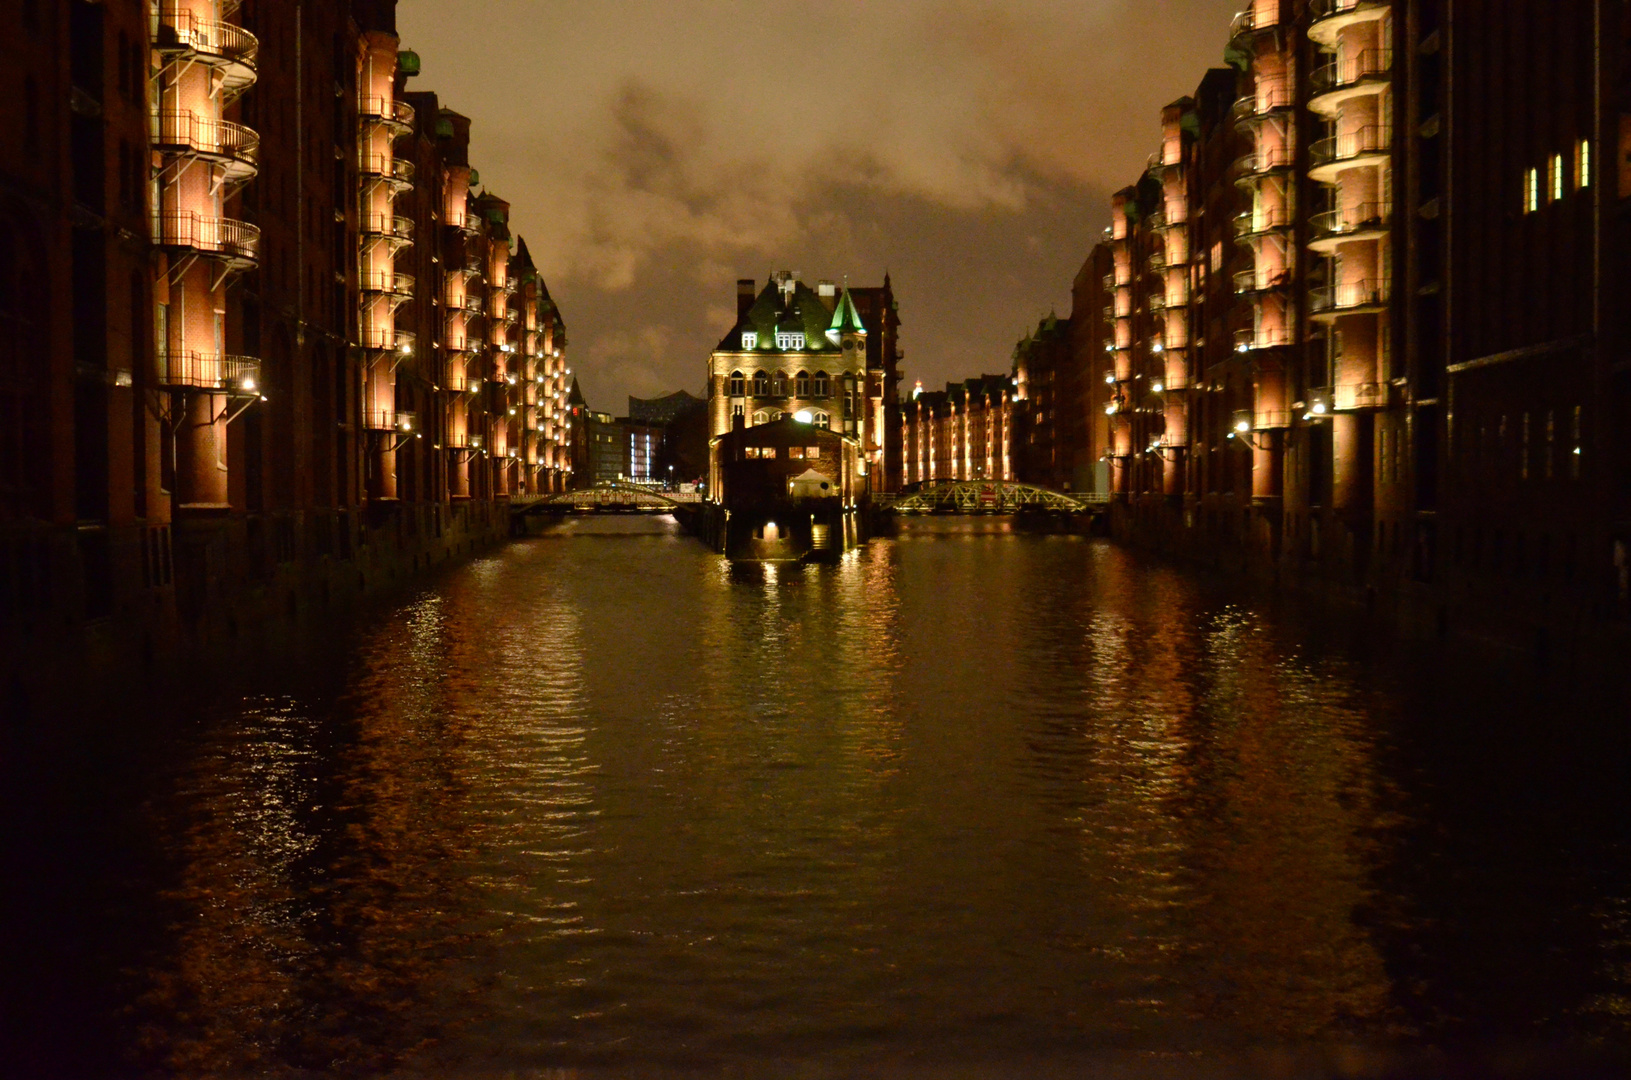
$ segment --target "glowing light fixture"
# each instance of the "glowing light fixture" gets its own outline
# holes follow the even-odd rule
[[[814,418],[813,413],[809,410],[799,410],[794,414],[793,419],[800,423],[807,424],[813,423]]]

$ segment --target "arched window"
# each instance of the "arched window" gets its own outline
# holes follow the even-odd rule
[[[804,398],[809,396],[810,382],[807,372],[800,371],[795,378],[795,395],[800,398]]]
[[[744,378],[743,373],[739,371],[734,371],[729,377],[729,396],[738,397],[743,395],[744,391]]]
[[[828,413],[824,412],[817,412],[814,417],[814,422],[816,426],[823,427],[830,427],[830,417]]]
[[[755,372],[753,379],[753,392],[755,396],[767,396],[769,393],[769,380],[767,375],[763,370]]]
[[[783,415],[782,411],[771,409],[768,414],[769,421],[772,422],[782,419]]]
[[[767,422],[767,416],[766,411],[756,411],[753,415],[752,421],[754,425],[761,425]]]
[[[774,377],[774,387],[773,392],[775,396],[785,396],[787,392],[787,381],[785,373],[778,371]]]
[[[813,386],[813,396],[816,398],[826,398],[829,393],[828,375],[823,371],[819,371],[814,375]]]

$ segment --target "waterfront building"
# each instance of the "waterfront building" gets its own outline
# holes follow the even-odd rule
[[[891,490],[899,476],[900,448],[889,448],[890,432],[899,430],[898,394],[899,320],[888,275],[880,289],[854,289],[823,280],[812,290],[794,272],[780,271],[757,293],[753,279],[738,280],[737,322],[719,343],[709,360],[709,417],[711,438],[728,432],[736,415],[749,427],[808,412],[808,421],[855,438],[864,447],[863,468],[870,490]]]
[[[901,407],[902,423],[899,441],[902,448],[904,486],[937,480],[1014,479],[1011,457],[1014,398],[1012,377],[1005,375],[985,375],[949,384],[944,391],[923,392],[920,385]]]
[[[1115,534],[1302,585],[1380,599],[1409,623],[1544,642],[1626,614],[1631,512],[1631,404],[1620,272],[1626,242],[1620,202],[1631,193],[1621,160],[1619,93],[1628,85],[1619,8],[1598,0],[1523,0],[1496,19],[1462,18],[1459,0],[1252,0],[1230,26],[1226,68],[1208,73],[1195,93],[1162,111],[1160,149],[1135,183],[1113,196],[1110,228],[1077,277],[1072,318],[1098,310],[1103,333],[1072,332],[1084,416],[1105,416],[1082,431],[1090,455],[1107,463]]]
[[[394,0],[311,5],[66,0],[6,6],[0,14],[0,47],[22,88],[0,144],[0,578],[8,675],[51,670],[50,656],[146,663],[183,644],[227,648],[238,637],[290,623],[508,532],[503,497],[564,486],[564,429],[549,409],[567,374],[562,320],[496,197],[471,194],[478,179],[468,160],[469,120],[408,89],[421,63],[396,37]]]
[[[1060,491],[1072,488],[1077,450],[1087,456],[1079,402],[1081,398],[1079,368],[1072,353],[1070,323],[1051,314],[1040,321],[1035,331],[1017,344],[1013,353],[1013,393],[1011,451],[1016,479]]]

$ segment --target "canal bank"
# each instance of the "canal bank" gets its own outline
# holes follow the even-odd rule
[[[123,688],[214,680],[219,672],[285,649],[318,626],[352,618],[371,604],[388,598],[432,569],[467,558],[505,540],[512,530],[507,499],[326,512],[187,517],[162,527],[110,532],[104,539],[101,561],[115,569],[97,578],[74,530],[40,533],[12,552],[18,578],[29,585],[0,627],[0,692],[8,725],[23,727]]]
[[[87,1075],[530,1075],[556,1068],[582,1078],[708,1075],[1080,1075],[1119,1067],[1152,1077],[1259,1075],[1277,1061],[1301,1076],[1383,1076],[1395,1061],[1487,1061],[1513,1044],[1583,1061],[1593,1045],[1624,1045],[1628,966],[1619,914],[1631,900],[1623,709],[1506,668],[1380,639],[1360,622],[1337,619],[1082,536],[1024,534],[998,518],[917,519],[827,565],[733,565],[660,518],[585,515],[434,574],[344,627],[322,627],[287,655],[184,705],[127,695],[103,722],[133,732],[170,713],[169,730],[87,773],[48,759],[6,797],[30,796],[14,927],[29,927],[20,957],[38,990],[21,1013],[33,1062],[84,1062]]]

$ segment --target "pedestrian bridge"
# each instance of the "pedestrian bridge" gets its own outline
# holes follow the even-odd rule
[[[701,501],[701,496],[694,493],[658,491],[646,486],[623,482],[605,482],[590,488],[547,495],[511,497],[511,514],[518,517],[531,515],[570,512],[574,510],[616,512],[662,512],[693,507]]]
[[[891,497],[874,498],[879,509],[906,514],[929,513],[960,514],[1007,514],[1025,512],[1090,513],[1108,503],[1108,493],[1063,493],[1034,485],[1005,481],[938,480],[926,482],[914,489]]]

